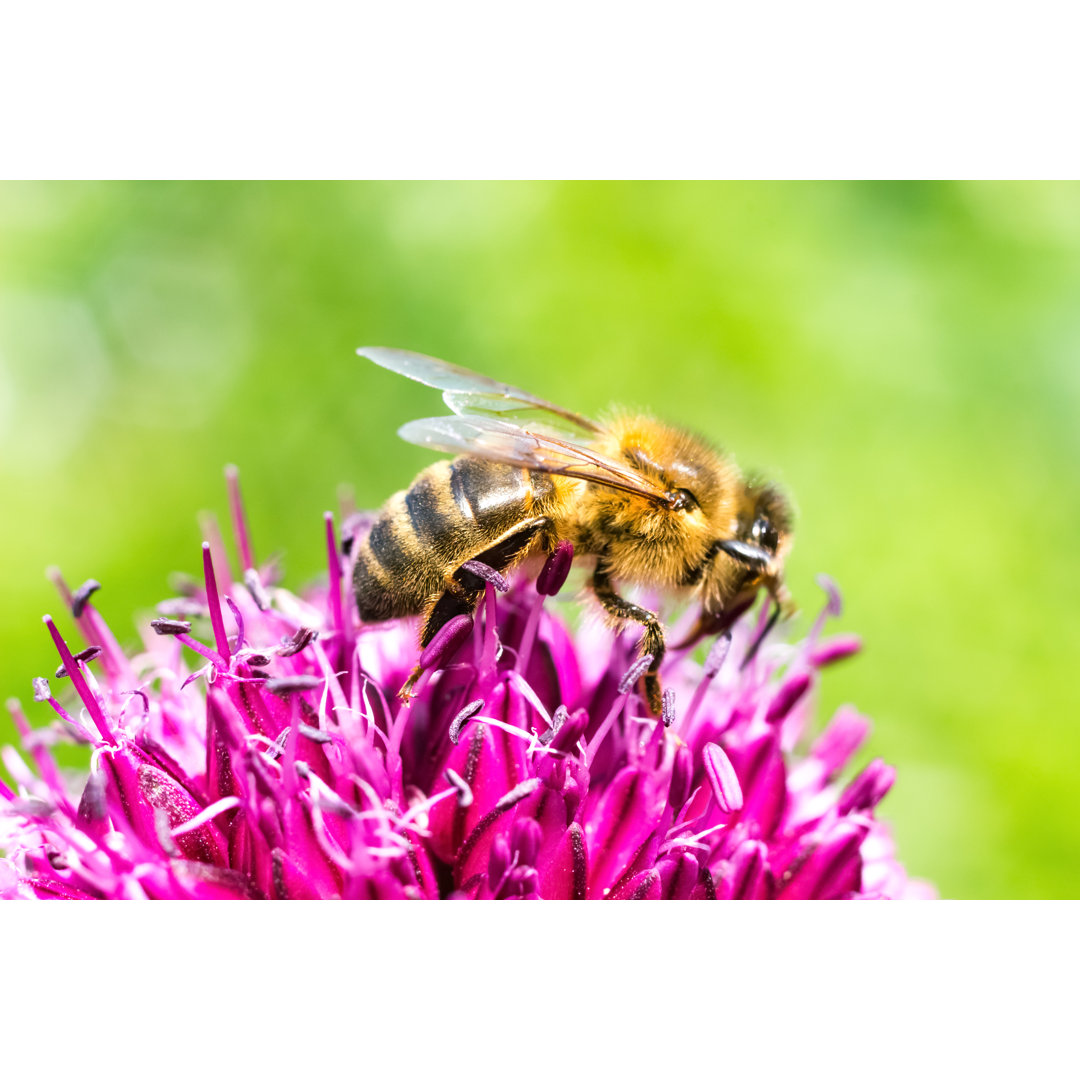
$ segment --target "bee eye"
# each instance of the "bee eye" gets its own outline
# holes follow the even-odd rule
[[[751,535],[754,542],[771,553],[775,553],[777,548],[779,539],[777,531],[771,524],[767,518],[759,517],[755,521],[752,527]]]
[[[698,505],[697,501],[692,492],[684,488],[678,488],[673,494],[671,505],[672,509],[681,510],[690,510],[696,508]]]

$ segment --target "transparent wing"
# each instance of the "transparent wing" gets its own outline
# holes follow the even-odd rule
[[[429,386],[442,390],[444,401],[453,412],[461,416],[487,417],[526,427],[532,431],[549,434],[557,438],[581,439],[583,435],[591,438],[603,429],[588,419],[508,385],[458,366],[421,354],[399,349],[380,347],[366,347],[357,350],[358,354],[387,369]]]
[[[630,467],[593,451],[588,448],[506,422],[485,417],[457,417],[422,418],[405,424],[398,433],[404,440],[432,449],[453,453],[467,453],[490,460],[545,472],[568,476],[626,491],[662,505],[671,503],[671,494]]]

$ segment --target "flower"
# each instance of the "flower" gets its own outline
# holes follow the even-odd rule
[[[137,656],[125,656],[90,597],[100,586],[92,580],[73,593],[56,580],[88,647],[74,653],[49,616],[44,620],[78,702],[66,708],[45,678],[34,679],[34,700],[55,714],[50,724],[32,730],[18,702],[8,702],[31,766],[10,746],[3,758],[16,786],[0,785],[0,895],[33,898],[554,898],[709,899],[899,897],[931,892],[906,878],[875,808],[894,782],[894,769],[876,759],[845,784],[838,779],[869,731],[865,718],[843,708],[804,753],[796,750],[811,717],[814,687],[823,668],[858,650],[857,638],[822,634],[841,602],[830,582],[828,604],[803,642],[750,648],[765,624],[745,618],[714,644],[704,664],[676,653],[664,664],[664,716],[648,716],[638,685],[650,658],[636,659],[633,642],[594,624],[573,632],[551,609],[570,567],[570,545],[560,546],[533,584],[520,576],[513,586],[486,568],[485,597],[475,618],[462,615],[447,624],[417,660],[413,622],[359,625],[349,599],[349,555],[365,519],[347,519],[339,546],[332,515],[325,515],[329,581],[300,597],[277,584],[273,567],[256,568],[234,470],[228,480],[242,577],[234,582],[213,523],[202,551],[203,580],[160,606]],[[59,771],[49,746],[64,737],[92,746],[90,772],[73,784]],[[403,705],[396,692],[418,670],[413,699]]]

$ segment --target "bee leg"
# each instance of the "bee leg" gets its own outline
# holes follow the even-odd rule
[[[420,636],[420,645],[425,648],[442,626],[457,615],[473,613],[484,590],[484,581],[461,566],[453,574],[447,576],[444,589],[429,606]],[[479,561],[502,573],[521,557],[539,533],[550,528],[551,520],[546,517],[537,517],[520,523],[502,536],[490,547],[464,561]],[[418,665],[399,692],[399,697],[407,701],[411,695],[411,690],[422,673]]]
[[[599,562],[591,580],[591,587],[607,613],[617,619],[634,621],[643,625],[644,633],[639,649],[641,655],[650,654],[653,658],[648,670],[643,677],[645,694],[652,714],[658,716],[662,713],[662,694],[658,671],[665,652],[663,627],[656,614],[617,595],[603,564]]]

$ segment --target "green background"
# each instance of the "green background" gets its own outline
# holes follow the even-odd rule
[[[239,464],[259,558],[284,551],[288,583],[299,586],[323,568],[322,511],[335,506],[340,483],[353,484],[359,505],[376,506],[430,458],[393,435],[404,420],[440,410],[437,395],[355,359],[358,344],[406,346],[479,369],[590,414],[616,402],[640,405],[706,433],[791,490],[799,520],[788,576],[807,620],[821,604],[815,574],[830,572],[846,595],[843,627],[864,635],[866,653],[826,674],[822,710],[850,700],[876,721],[869,751],[897,765],[899,780],[883,805],[908,868],[952,897],[1074,897],[1080,895],[1076,657],[1080,338],[1080,186],[1052,184],[0,184],[0,692],[20,696],[39,724],[45,707],[32,705],[29,680],[57,663],[39,617],[49,610],[71,629],[42,570],[57,563],[73,585],[92,575],[105,583],[97,603],[122,640],[134,640],[134,617],[168,594],[168,572],[197,570],[200,507],[226,517],[222,465]]]

